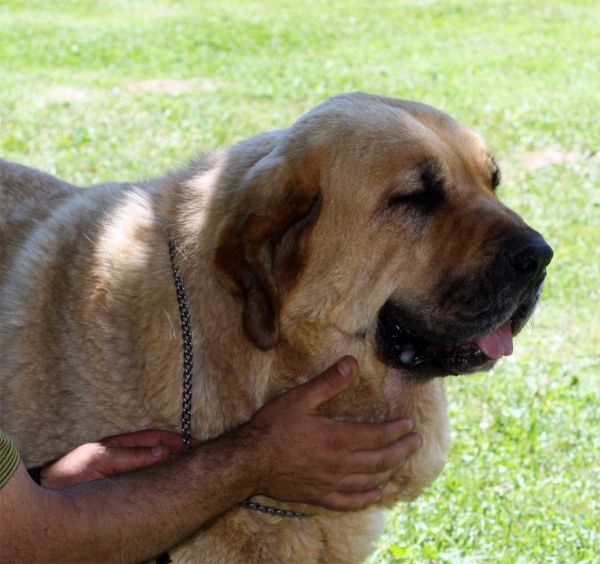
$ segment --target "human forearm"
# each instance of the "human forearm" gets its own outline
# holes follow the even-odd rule
[[[246,440],[233,434],[201,446],[192,453],[137,473],[124,475],[108,480],[97,481],[61,491],[47,491],[36,487],[29,480],[26,495],[19,496],[13,515],[24,514],[29,506],[37,508],[24,528],[20,523],[9,522],[3,548],[10,561],[61,562],[67,561],[88,562],[137,562],[153,557],[189,536],[205,522],[254,493],[252,470],[246,462]]]
[[[320,406],[348,388],[356,376],[357,367],[354,359],[343,360],[311,381],[273,399],[259,410],[248,423],[230,434],[200,446],[190,454],[173,458],[146,470],[114,477],[115,468],[131,468],[130,464],[103,465],[104,458],[115,461],[141,453],[118,450],[133,445],[145,447],[171,443],[170,452],[178,452],[179,439],[174,443],[172,434],[151,430],[114,437],[75,450],[47,472],[48,484],[57,487],[80,482],[73,480],[104,478],[97,481],[59,491],[45,490],[36,486],[21,465],[17,473],[0,491],[0,549],[2,562],[82,562],[141,561],[151,558],[186,538],[206,522],[253,494],[260,493],[276,499],[313,504],[336,510],[359,510],[379,500],[382,494],[380,487],[391,478],[421,444],[420,436],[411,432],[412,421],[405,419],[376,424],[334,421],[322,414]]]

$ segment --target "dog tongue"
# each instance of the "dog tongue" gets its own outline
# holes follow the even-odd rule
[[[513,351],[513,341],[512,336],[511,321],[507,321],[504,325],[494,332],[477,340],[476,343],[484,354],[493,359],[498,359],[502,357],[511,355]]]

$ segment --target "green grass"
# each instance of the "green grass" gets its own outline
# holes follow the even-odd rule
[[[301,114],[329,96],[343,91],[362,90],[423,101],[443,109],[483,135],[505,171],[501,196],[545,236],[556,250],[542,304],[534,322],[517,340],[515,354],[490,374],[448,381],[453,447],[445,473],[419,502],[395,510],[373,562],[593,562],[600,553],[600,346],[599,292],[600,272],[600,118],[600,4],[595,1],[419,1],[411,2],[298,0],[255,2],[115,1],[1,0],[0,5],[0,155],[80,183],[151,176],[181,164],[196,152],[231,144],[255,133],[288,125]],[[164,80],[161,93],[146,82]]]

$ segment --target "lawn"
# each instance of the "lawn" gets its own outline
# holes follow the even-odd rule
[[[0,0],[0,156],[56,174],[74,183],[92,183],[111,179],[132,180],[157,174],[179,165],[197,152],[228,145],[248,136],[287,125],[328,96],[345,91],[361,90],[422,101],[443,109],[482,134],[504,171],[500,196],[545,235],[555,250],[542,303],[534,321],[516,341],[515,354],[501,363],[492,373],[448,381],[453,447],[442,477],[419,501],[395,510],[372,562],[598,562],[600,551],[600,244],[600,3],[594,0],[552,1],[339,1],[311,0],[250,2],[234,1]]]

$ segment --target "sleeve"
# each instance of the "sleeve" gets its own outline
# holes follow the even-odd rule
[[[2,488],[9,480],[18,468],[20,460],[19,453],[7,435],[0,429],[0,488]]]

